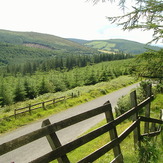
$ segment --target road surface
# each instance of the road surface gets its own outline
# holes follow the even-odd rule
[[[48,117],[52,124],[53,123],[62,120],[81,113],[103,105],[108,99],[111,103],[113,108],[116,106],[118,98],[130,92],[130,90],[138,86],[138,83],[126,87],[119,90],[106,95],[80,105],[71,108],[54,115]],[[1,156],[0,157],[0,163],[12,163],[10,162],[19,163],[26,163],[35,159],[51,151],[51,149],[46,139],[47,138],[42,138],[38,140],[28,144],[15,150]],[[57,132],[57,134],[62,144],[64,144],[74,139],[86,131],[99,122],[104,118],[104,114],[95,117],[84,121],[61,130]],[[41,124],[44,119],[42,119],[32,124],[28,125],[27,125],[16,130],[10,133],[7,133],[0,136],[0,144],[1,144],[8,141],[40,128]]]

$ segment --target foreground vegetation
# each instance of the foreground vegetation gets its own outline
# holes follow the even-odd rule
[[[150,138],[146,137],[141,143],[141,148],[136,151],[134,147],[133,132],[120,144],[124,160],[125,163],[132,163],[130,162],[139,163],[158,163],[163,162],[163,133],[162,133],[156,137],[152,138]],[[101,147],[110,141],[110,137],[108,133],[103,134],[103,135],[88,143],[69,153],[68,156],[71,162],[74,163],[93,152]],[[162,103],[161,99],[163,98],[163,94],[157,94],[151,106],[151,117],[155,117],[155,118],[159,119],[160,110],[162,105]],[[94,162],[101,163],[107,163],[113,160],[114,156],[113,151],[108,151],[105,155],[101,157],[97,160]],[[117,126],[117,129],[118,135],[122,133],[132,122],[131,119],[129,119]],[[93,130],[105,124],[106,124],[106,120],[104,120],[98,124],[87,132],[88,133]],[[144,124],[142,122],[141,127],[141,132],[143,133],[144,128]],[[53,162],[53,163],[57,162],[56,160],[51,162]],[[161,106],[160,107],[160,108],[157,107]]]
[[[107,82],[102,82],[94,85],[78,87],[74,88],[74,89],[63,92],[52,93],[48,93],[38,97],[36,99],[30,100],[23,102],[19,102],[15,104],[1,108],[0,111],[0,118],[5,117],[7,118],[6,119],[2,121],[0,121],[0,133],[2,133],[13,129],[29,123],[36,120],[40,119],[49,115],[54,114],[61,111],[76,105],[89,101],[98,97],[106,94],[136,82],[135,78],[127,76],[122,76]],[[38,102],[42,102],[44,100],[52,99],[56,97],[71,95],[73,93],[76,97],[72,99],[68,99],[66,102],[60,103],[55,104],[55,106],[49,106],[46,111],[42,109],[37,109],[39,110],[32,111],[32,115],[29,115],[28,113],[23,116],[19,117],[16,119],[8,119],[7,116],[13,114],[15,108],[19,108],[22,107],[27,106],[30,104],[34,104]],[[80,96],[76,95],[80,94]]]

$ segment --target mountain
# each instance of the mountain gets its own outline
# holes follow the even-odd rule
[[[93,48],[103,52],[123,52],[129,54],[134,54],[132,55],[140,54],[144,52],[148,49],[158,50],[161,48],[154,46],[152,46],[137,42],[128,40],[120,39],[101,40],[93,40],[89,41],[83,40],[83,41],[81,40],[71,39],[69,40],[75,41],[79,43],[81,42],[85,46]]]
[[[72,54],[76,55],[81,54],[91,54],[95,52],[96,50],[82,45],[78,43],[59,37],[51,35],[38,33],[34,32],[17,32],[4,30],[0,30],[0,65],[12,64],[19,63],[23,63],[27,61],[36,60],[42,60],[59,55],[65,55]]]

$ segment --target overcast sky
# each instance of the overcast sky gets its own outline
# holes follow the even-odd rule
[[[95,6],[91,1],[87,2],[84,0],[0,0],[0,29],[3,29],[15,31],[30,31],[43,33],[50,34],[58,36],[65,38],[75,38],[88,40],[120,38],[125,39],[146,43],[151,40],[152,36],[152,32],[144,32],[138,30],[130,32],[125,32],[118,27],[114,24],[110,24],[106,17],[109,16],[115,16],[121,14],[122,11],[115,4],[105,3],[99,3]]]

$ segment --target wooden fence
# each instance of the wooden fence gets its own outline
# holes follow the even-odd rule
[[[16,119],[17,115],[23,114],[24,113],[29,112],[29,114],[31,114],[33,110],[39,109],[42,108],[45,110],[46,110],[46,107],[53,104],[54,106],[54,104],[59,102],[64,101],[69,98],[71,97],[67,97],[66,99],[66,96],[62,96],[62,97],[51,99],[53,100],[49,100],[41,102],[34,104],[33,105],[29,104],[30,105],[25,107],[19,108],[14,110],[14,115]]]
[[[100,136],[105,133],[109,132],[111,141],[106,144],[99,149],[87,156],[81,160],[78,161],[78,163],[85,163],[92,162],[96,160],[107,152],[113,149],[114,155],[114,160],[110,163],[123,163],[123,156],[121,151],[120,144],[131,132],[134,132],[134,140],[135,146],[140,145],[140,141],[142,137],[147,136],[154,136],[158,135],[161,131],[161,126],[163,123],[163,109],[160,114],[161,120],[157,119],[150,118],[150,102],[154,99],[153,95],[148,96],[145,100],[138,104],[136,98],[136,93],[135,91],[131,93],[131,99],[132,107],[131,109],[115,119],[114,119],[111,105],[109,101],[102,106],[61,121],[51,124],[49,120],[45,120],[42,124],[42,128],[10,141],[0,145],[0,156],[8,152],[18,148],[24,145],[32,142],[36,140],[45,136],[47,139],[52,149],[52,151],[30,162],[33,163],[47,163],[53,160],[57,159],[59,163],[71,163],[66,153],[68,153],[79,147]],[[107,123],[101,127],[93,131],[70,142],[62,146],[55,132],[92,117],[104,113],[107,121]],[[118,136],[116,126],[127,119],[132,116],[133,118],[133,122],[124,132],[119,135]],[[142,121],[145,122],[144,134],[140,134],[140,124]],[[146,110],[145,112],[145,116],[139,116],[138,113],[144,106]],[[150,128],[149,123],[155,124]],[[157,127],[155,126],[157,123]]]
[[[1,120],[9,118],[15,117],[16,120],[17,116],[25,113],[29,113],[31,115],[33,110],[39,109],[42,108],[45,110],[47,109],[47,106],[52,105],[54,105],[59,102],[65,101],[70,98],[73,98],[73,92],[71,96],[64,96],[56,98],[50,100],[44,101],[30,105],[32,104],[30,104],[27,106],[20,108],[14,109],[14,114],[11,115],[7,117],[5,115],[5,118],[0,119]]]

